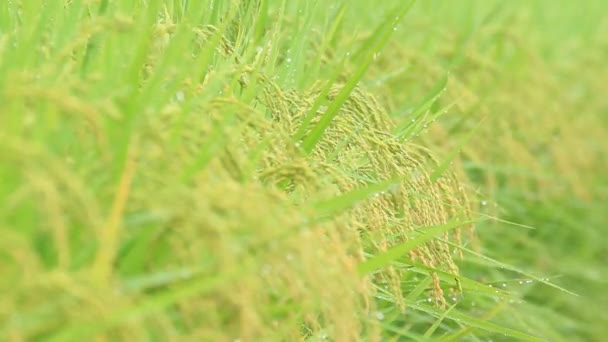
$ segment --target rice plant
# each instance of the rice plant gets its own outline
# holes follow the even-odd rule
[[[601,94],[605,89],[608,21],[601,15],[607,6],[600,0],[554,6],[551,1],[388,1],[377,4],[365,1],[207,0],[47,0],[43,1],[11,0],[0,4],[0,330],[1,340],[200,340],[204,341],[381,340],[545,341],[602,340],[607,322],[604,271],[608,253],[602,239],[608,190],[606,147],[608,102]]]

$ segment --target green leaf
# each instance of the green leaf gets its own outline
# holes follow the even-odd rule
[[[441,317],[450,319],[460,323],[486,331],[527,341],[536,342],[541,342],[545,340],[538,337],[512,329],[501,326],[494,323],[465,314],[456,310],[449,310],[448,312],[432,307],[425,305],[420,305],[413,301],[407,301],[406,304],[412,309],[427,313],[439,318]]]
[[[435,238],[444,233],[462,226],[476,222],[477,221],[461,221],[455,218],[444,224],[428,227],[424,227],[419,230],[420,236],[393,247],[386,252],[376,255],[370,259],[358,265],[358,272],[363,275],[386,266],[392,262],[399,259],[410,251]]]
[[[401,337],[405,337],[408,338],[408,341],[415,341],[419,342],[432,341],[432,340],[421,335],[419,335],[411,331],[404,327],[386,323],[381,323],[381,327],[386,330],[396,334]]]
[[[318,201],[312,205],[318,217],[331,217],[351,208],[358,203],[369,198],[374,195],[390,189],[395,186],[397,186],[404,180],[392,180],[384,182],[370,184],[362,188],[356,189],[350,192],[325,200]]]
[[[449,242],[446,242],[454,247],[459,248],[466,252],[475,256],[481,259],[497,266],[500,268],[504,269],[521,274],[540,283],[542,283],[548,286],[556,289],[567,294],[575,296],[579,296],[579,295],[564,288],[552,283],[547,280],[549,279],[539,277],[513,266],[501,262],[492,258],[476,252],[463,246],[459,246]]]
[[[351,78],[346,83],[336,97],[331,103],[319,121],[302,143],[303,150],[310,154],[321,139],[325,131],[338,113],[340,109],[363,76],[374,59],[384,46],[390,37],[394,27],[399,21],[409,10],[414,2],[412,1],[400,5],[394,10],[389,12],[385,18],[384,23],[380,25],[361,48],[358,52],[363,54],[363,57]]]
[[[425,114],[429,111],[432,106],[446,89],[448,81],[448,75],[446,74],[435,86],[427,96],[416,108],[411,114],[406,117],[408,118],[394,129],[394,134],[399,141],[403,141],[409,138],[413,133],[417,131],[427,123],[424,119]]]
[[[425,332],[424,337],[429,338],[430,338],[443,321],[448,315],[456,306],[458,303],[451,305],[439,318],[438,316],[438,318],[429,329]]]

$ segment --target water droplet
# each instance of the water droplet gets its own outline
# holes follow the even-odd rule
[[[183,102],[185,100],[185,96],[183,92],[182,91],[178,91],[175,95],[176,100],[179,102]]]
[[[485,206],[489,203],[485,200],[482,200],[481,203],[482,206]]]
[[[376,311],[376,318],[379,320],[383,320],[385,316],[384,315],[383,313],[378,311],[377,313]]]
[[[292,61],[292,57],[291,59],[290,57],[286,59],[287,64],[288,63],[291,63]]]
[[[501,285],[504,289],[505,287],[506,289],[507,285],[506,283],[502,283]]]

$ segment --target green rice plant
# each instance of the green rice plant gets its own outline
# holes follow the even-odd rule
[[[534,227],[531,231],[518,229],[514,225],[494,220],[478,224],[483,253],[537,273],[579,295],[577,296],[535,285],[521,292],[526,308],[506,310],[512,314],[501,317],[501,322],[517,321],[526,323],[528,331],[535,331],[549,340],[601,340],[605,330],[605,316],[601,308],[608,299],[603,291],[597,291],[606,284],[597,275],[603,272],[605,248],[598,242],[604,226],[605,216],[600,208],[606,197],[606,151],[601,142],[606,139],[605,99],[593,95],[605,87],[597,81],[606,73],[597,63],[605,58],[605,21],[599,14],[604,5],[596,1],[589,1],[576,8],[569,6],[555,8],[545,2],[506,4],[502,2],[468,2],[457,7],[436,0],[418,8],[420,21],[410,23],[421,32],[434,32],[433,39],[419,40],[415,37],[404,37],[384,54],[368,83],[374,92],[390,95],[382,98],[396,117],[403,117],[403,106],[413,94],[435,93],[433,84],[449,71],[450,81],[446,91],[427,112],[436,114],[443,108],[450,108],[437,125],[429,125],[427,133],[420,136],[424,143],[438,151],[462,150],[462,158],[454,160],[478,186],[480,210],[483,214]],[[429,74],[422,83],[411,79],[413,65]],[[515,276],[500,266],[490,276],[507,278]],[[476,131],[462,149],[459,145],[472,130]],[[466,265],[460,268],[478,273],[478,266],[471,269]],[[440,29],[433,23],[443,21]]]
[[[8,15],[23,20],[2,38],[18,46],[3,56],[3,102],[8,113],[24,113],[20,116],[5,116],[1,139],[3,168],[3,227],[5,267],[12,276],[3,301],[3,335],[11,339],[45,339],[72,340],[93,337],[141,339],[187,336],[216,340],[291,339],[326,335],[339,340],[380,337],[380,327],[366,316],[374,309],[372,280],[355,267],[369,253],[399,243],[414,222],[418,227],[446,220],[457,212],[467,216],[467,203],[447,181],[430,182],[424,168],[428,152],[392,141],[389,119],[370,95],[361,90],[345,93],[342,85],[332,85],[325,95],[316,86],[307,91],[285,90],[267,76],[265,50],[249,48],[244,43],[249,35],[263,35],[263,23],[252,32],[241,27],[241,20],[256,20],[258,11],[271,9],[246,2],[234,6],[214,1],[207,25],[196,24],[196,13],[206,13],[200,5],[157,1],[146,4],[136,1],[129,3],[46,3],[42,13],[18,3],[7,4]],[[291,139],[315,99],[326,96],[335,117],[307,154]],[[446,244],[428,239],[410,242],[410,252],[427,265],[458,273]],[[321,219],[330,201],[339,196],[355,209],[332,212],[329,218]],[[393,282],[398,292],[399,273],[390,267],[373,277]],[[364,47],[386,40],[387,26],[383,25]],[[445,302],[437,274],[429,271],[435,281],[435,300]],[[391,239],[369,239],[368,234],[384,234],[390,230],[403,236]],[[375,185],[390,180],[389,194],[371,192]],[[428,192],[429,198],[417,198],[407,193]],[[287,18],[285,5],[279,13],[279,21]],[[352,191],[364,191],[366,197],[352,197]],[[37,22],[37,29],[30,32],[30,21]],[[445,196],[447,205],[434,202]]]
[[[161,340],[188,339],[221,341],[292,340],[564,340],[602,337],[603,320],[596,309],[581,314],[581,306],[602,301],[602,246],[598,228],[604,223],[601,204],[607,193],[603,171],[607,157],[600,143],[606,134],[605,101],[590,90],[602,87],[602,71],[586,71],[583,65],[600,65],[604,53],[573,53],[583,44],[606,45],[605,37],[597,33],[605,22],[596,14],[583,24],[562,8],[550,11],[579,30],[570,36],[573,51],[556,49],[564,31],[543,31],[542,4],[465,1],[456,5],[440,1],[417,2],[389,1],[380,6],[364,1],[341,1],[329,4],[318,1],[220,0],[32,1],[14,0],[0,6],[0,340]],[[580,78],[566,100],[553,97],[576,72]],[[589,13],[600,13],[601,3],[591,1],[583,7]],[[563,251],[569,240],[579,244],[569,253]]]

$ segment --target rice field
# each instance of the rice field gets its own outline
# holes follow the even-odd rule
[[[212,0],[8,0],[0,3],[0,340],[13,341],[569,341],[603,341],[608,335],[608,245],[603,236],[608,226],[608,97],[608,67],[608,5],[601,0],[567,1],[429,0],[422,1]]]

